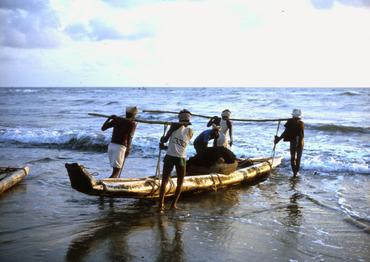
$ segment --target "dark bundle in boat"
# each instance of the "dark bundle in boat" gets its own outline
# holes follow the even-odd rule
[[[224,147],[208,147],[202,152],[190,158],[187,162],[187,175],[197,175],[213,173],[224,174],[228,174],[236,170],[238,163],[235,154],[230,150]]]

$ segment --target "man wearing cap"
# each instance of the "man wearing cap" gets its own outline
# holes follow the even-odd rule
[[[128,155],[130,151],[132,139],[134,135],[136,128],[137,124],[134,120],[138,110],[136,106],[132,107],[126,107],[126,118],[118,117],[114,115],[110,116],[104,123],[101,128],[102,132],[110,128],[113,128],[112,136],[111,141],[108,147],[108,155],[110,163],[113,169],[112,174],[109,178],[116,178],[120,177],[120,174],[124,164],[125,159]]]
[[[221,127],[219,134],[220,134],[217,140],[217,146],[223,146],[228,148],[232,146],[233,142],[233,135],[232,122],[230,119],[231,115],[231,111],[228,109],[224,109],[221,114],[221,118],[217,116],[212,117],[207,124],[207,128],[214,124]]]
[[[191,114],[188,110],[184,109],[179,112],[178,117],[180,123],[172,124],[168,132],[160,140],[160,147],[168,150],[163,161],[164,163],[163,168],[162,181],[160,189],[159,210],[162,211],[164,210],[164,201],[165,191],[170,175],[174,167],[176,168],[177,178],[177,186],[175,192],[174,198],[171,206],[172,210],[177,208],[176,204],[178,200],[181,193],[182,187],[183,182],[186,171],[186,148],[189,142],[193,135],[193,130],[187,125],[191,125],[190,120]],[[168,141],[168,147],[163,146]]]
[[[217,138],[219,137],[219,133],[221,129],[221,127],[215,124],[212,124],[212,129],[209,129],[204,131],[196,137],[193,144],[197,154],[199,154],[203,152],[206,147],[207,149],[208,143],[209,141],[213,139],[214,141],[214,146],[217,146]]]
[[[285,125],[285,129],[281,136],[275,136],[275,145],[282,139],[285,141],[289,141],[290,143],[291,166],[294,176],[298,174],[300,167],[301,158],[303,150],[304,144],[304,124],[301,120],[301,116],[302,114],[300,109],[293,109],[292,116],[294,117],[287,121]]]

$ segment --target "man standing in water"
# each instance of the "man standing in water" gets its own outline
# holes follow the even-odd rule
[[[162,180],[160,189],[159,210],[161,213],[164,209],[164,203],[165,191],[169,178],[174,166],[175,166],[177,175],[177,186],[175,192],[174,198],[171,207],[172,209],[176,209],[178,207],[176,205],[182,190],[182,186],[186,170],[186,148],[189,142],[193,135],[193,130],[187,125],[191,125],[190,121],[191,113],[185,109],[180,111],[178,115],[179,121],[180,123],[172,124],[167,134],[160,139],[160,147],[165,148],[164,144],[169,140],[167,153],[163,161],[164,162],[163,169]],[[181,124],[185,122],[187,124]]]
[[[126,118],[118,117],[114,115],[110,116],[104,123],[101,128],[102,132],[110,128],[113,128],[111,142],[108,147],[108,155],[111,165],[113,169],[112,174],[109,178],[116,178],[120,177],[120,174],[124,164],[125,159],[128,155],[130,151],[132,139],[134,135],[136,128],[137,124],[134,120],[138,110],[136,106],[132,107],[126,107]]]
[[[233,136],[232,123],[230,119],[231,115],[231,111],[228,109],[224,109],[221,114],[221,118],[217,116],[212,117],[207,124],[207,128],[214,124],[221,127],[220,134],[217,140],[217,146],[223,146],[228,148],[232,146],[233,142]],[[227,139],[229,135],[230,139]]]
[[[290,143],[291,166],[294,176],[298,174],[300,167],[301,158],[303,150],[304,144],[304,124],[301,120],[301,116],[302,114],[300,109],[293,109],[292,116],[294,117],[287,121],[285,125],[285,129],[281,136],[275,136],[275,145],[282,139],[285,141],[289,141]]]

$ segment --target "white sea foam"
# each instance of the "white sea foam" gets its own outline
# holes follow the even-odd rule
[[[327,244],[325,243],[320,239],[312,241],[313,243],[329,248],[339,249],[343,249],[343,247],[336,246]]]
[[[103,146],[107,144],[109,140],[106,136],[98,133],[94,133],[78,130],[57,130],[42,128],[21,128],[8,128],[0,132],[0,143],[9,143],[24,144],[29,146],[56,145],[63,145],[66,147],[77,148],[99,147]]]
[[[365,160],[357,159],[358,162],[351,162],[354,160],[348,159],[344,159],[342,156],[342,159],[336,159],[332,157],[315,156],[310,158],[311,157],[303,156],[302,167],[306,170],[312,170],[320,172],[327,172],[332,173],[330,172],[343,173],[353,173],[370,174],[369,164]]]

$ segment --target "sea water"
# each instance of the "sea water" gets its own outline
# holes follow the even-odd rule
[[[245,261],[245,257],[260,261],[331,261],[342,260],[367,261],[370,257],[370,149],[370,89],[316,89],[298,88],[294,89],[234,88],[0,88],[0,166],[30,166],[31,172],[19,185],[0,196],[0,261],[40,260],[67,261],[96,261],[113,260],[136,261]],[[126,106],[137,105],[139,109],[138,119],[176,121],[176,114],[145,114],[142,110],[159,110],[178,111],[185,108],[196,114],[211,116],[219,115],[226,108],[232,111],[232,118],[245,119],[267,119],[290,118],[293,107],[302,109],[305,126],[305,144],[299,178],[293,179],[289,159],[289,144],[282,141],[276,146],[275,156],[283,156],[283,162],[266,181],[254,186],[243,186],[197,196],[180,198],[179,206],[181,210],[160,215],[156,211],[156,203],[152,201],[102,198],[82,194],[71,188],[64,163],[80,162],[99,178],[108,177],[111,172],[106,152],[112,130],[102,132],[100,128],[105,119],[89,116],[89,112],[123,115]],[[234,144],[232,150],[240,158],[272,156],[274,134],[284,131],[284,122],[233,122]],[[163,125],[139,124],[134,137],[132,150],[121,177],[141,177],[154,175],[159,151],[158,142],[163,133]],[[193,117],[191,121],[195,137],[206,128],[206,118]],[[195,152],[191,142],[186,153],[191,157]]]

